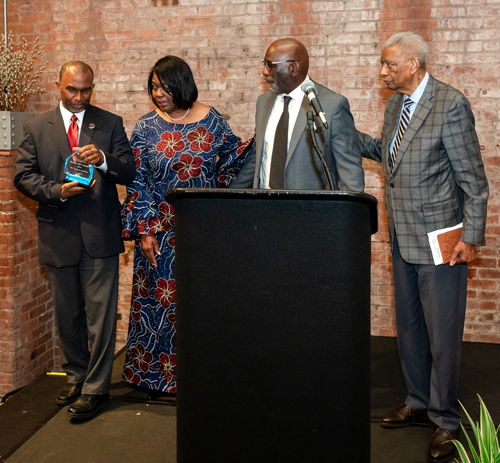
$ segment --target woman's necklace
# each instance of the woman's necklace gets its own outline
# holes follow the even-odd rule
[[[190,110],[190,108],[189,107],[185,114],[181,117],[177,119],[172,118],[167,112],[164,112],[166,116],[167,116],[171,119],[169,120],[175,121],[179,121],[185,118],[188,114]]]

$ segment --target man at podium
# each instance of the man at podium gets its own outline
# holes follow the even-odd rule
[[[248,154],[244,166],[230,188],[295,189],[305,189],[320,190],[330,188],[319,156],[315,153],[310,131],[307,127],[307,113],[313,109],[311,105],[312,100],[321,113],[322,120],[318,116],[313,121],[316,140],[332,175],[333,188],[339,190],[364,191],[364,172],[353,118],[346,98],[312,81],[308,76],[309,60],[308,52],[302,43],[292,38],[276,40],[267,49],[262,66],[262,73],[271,90],[258,97],[257,101],[255,134],[252,149]]]

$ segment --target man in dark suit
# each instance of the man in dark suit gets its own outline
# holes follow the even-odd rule
[[[332,175],[335,190],[364,191],[364,175],[353,118],[346,98],[324,87],[313,82],[308,78],[309,58],[305,45],[294,39],[288,38],[274,41],[266,51],[262,73],[271,90],[258,97],[256,112],[256,125],[253,145],[238,176],[232,184],[230,188],[315,189],[329,189],[328,183],[319,158],[314,150],[310,133],[307,127],[307,113],[311,108],[308,97],[301,88],[303,82],[311,82],[321,103],[328,125],[327,130],[317,118],[315,124],[316,137]]]
[[[423,419],[429,419],[437,426],[430,442],[428,457],[430,462],[444,462],[452,458],[455,451],[454,444],[446,441],[458,438],[460,421],[459,396],[460,356],[466,308],[467,284],[467,264],[476,258],[476,246],[484,245],[488,188],[470,104],[464,95],[454,88],[435,79],[426,72],[428,46],[418,34],[407,32],[394,35],[386,43],[382,53],[380,74],[389,89],[397,91],[387,101],[381,138],[375,139],[359,132],[362,156],[381,162],[385,179],[385,201],[392,249],[398,343],[400,358],[408,393],[405,403],[383,416],[382,425],[389,428],[403,427]],[[463,227],[460,240],[455,247],[449,264],[435,266],[427,233],[459,225],[462,221]]]
[[[115,184],[129,184],[135,177],[134,158],[120,117],[89,104],[94,86],[92,69],[86,63],[75,61],[63,64],[57,84],[61,97],[60,105],[53,110],[29,120],[24,126],[24,136],[18,150],[14,184],[25,195],[39,202],[39,209],[37,214],[39,237],[39,262],[46,265],[50,283],[61,344],[63,368],[67,374],[68,384],[57,398],[57,404],[70,405],[68,413],[73,419],[90,418],[109,403],[109,390],[116,334],[116,313],[117,309],[119,254],[125,250],[121,238],[120,204]],[[89,165],[95,166],[92,182],[89,189],[80,186],[79,181],[65,182],[64,163],[76,148],[78,157]]]

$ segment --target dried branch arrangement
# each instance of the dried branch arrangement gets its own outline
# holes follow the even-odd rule
[[[45,92],[39,87],[34,88],[34,83],[41,75],[43,70],[47,67],[48,61],[42,66],[35,70],[34,65],[44,47],[39,45],[37,36],[30,50],[26,39],[22,38],[22,44],[18,45],[14,44],[14,37],[12,31],[8,35],[8,45],[6,45],[4,35],[1,36],[0,48],[0,110],[5,111],[14,111],[25,112],[27,101],[30,95]]]

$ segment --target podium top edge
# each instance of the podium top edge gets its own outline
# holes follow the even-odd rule
[[[205,188],[177,188],[166,191],[165,199],[175,205],[175,201],[185,198],[204,198],[215,197],[231,199],[249,199],[253,200],[258,199],[293,200],[302,199],[329,200],[361,202],[369,206],[377,206],[378,200],[371,195],[364,193],[358,192],[334,190],[281,190],[247,189],[206,188]]]
[[[169,190],[165,194],[165,200],[175,206],[177,201],[188,199],[218,199],[261,200],[277,200],[281,201],[292,200],[301,200],[339,202],[348,202],[361,204],[367,207],[370,215],[371,229],[371,234],[377,233],[378,227],[378,221],[377,210],[378,200],[373,196],[365,193],[349,191],[313,190],[280,190],[246,189],[206,188],[178,188]]]

